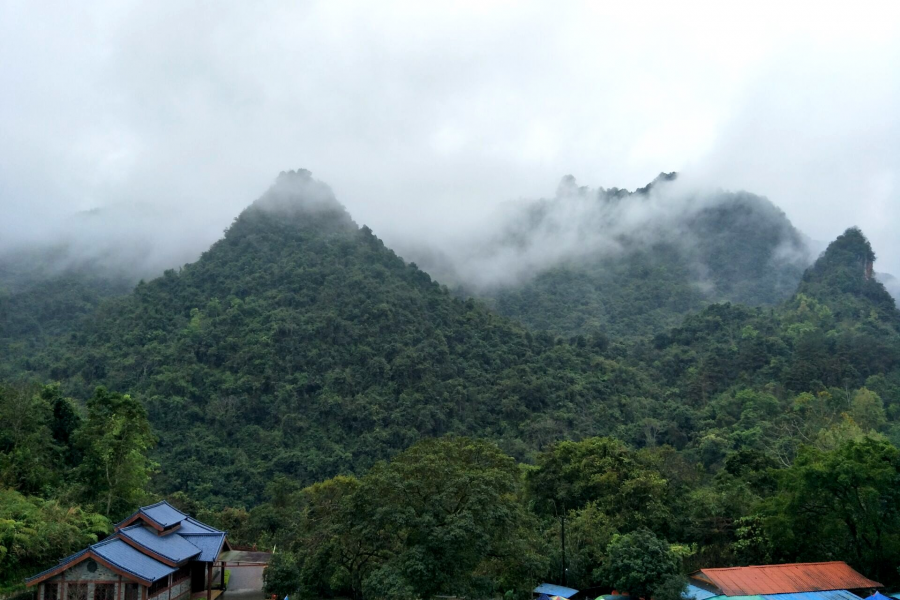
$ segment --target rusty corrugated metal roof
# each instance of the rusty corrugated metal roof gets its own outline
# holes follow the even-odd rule
[[[702,569],[692,576],[708,580],[728,596],[754,595],[854,589],[883,587],[880,583],[869,579],[858,573],[843,561],[814,563],[802,563],[741,567]]]

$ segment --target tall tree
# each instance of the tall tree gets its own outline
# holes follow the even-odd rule
[[[441,593],[459,595],[489,595],[495,593],[493,578],[481,575],[503,559],[527,557],[527,549],[516,543],[521,523],[528,520],[520,500],[519,475],[515,462],[492,443],[460,437],[446,437],[438,439],[423,440],[389,462],[376,465],[362,480],[359,495],[378,499],[379,505],[373,516],[380,529],[392,535],[393,556],[369,577],[368,587],[372,595],[382,595],[394,582],[401,581],[420,598],[429,598]]]
[[[54,440],[50,426],[52,417],[52,408],[37,388],[0,386],[0,487],[5,486],[30,494],[41,493],[57,476],[57,467],[55,463]]]
[[[662,528],[668,519],[669,510],[666,504],[667,483],[658,470],[644,461],[622,442],[614,438],[602,437],[573,442],[560,442],[538,457],[538,468],[528,472],[528,487],[539,512],[559,519],[560,530],[561,564],[560,580],[566,584],[568,576],[566,533],[567,521],[574,516],[572,512],[590,506],[590,510],[579,518],[579,527],[590,521],[595,536],[603,532],[606,542],[613,533],[631,531],[639,527]]]
[[[859,441],[850,439],[831,452],[809,447],[803,447],[793,466],[780,472],[778,494],[763,505],[762,512],[764,530],[776,560],[846,560],[862,572],[886,584],[896,583],[898,579],[896,566],[900,561],[900,450],[883,440],[867,437]]]
[[[679,572],[679,560],[666,541],[658,538],[647,529],[640,529],[631,533],[617,536],[609,543],[607,560],[602,570],[609,585],[633,597],[660,600],[680,600],[685,583]]]
[[[77,471],[77,478],[81,485],[84,499],[95,506],[98,511],[111,518],[125,515],[142,501],[154,464],[147,456],[155,441],[144,407],[135,399],[130,396],[108,391],[100,386],[87,402],[88,417],[77,433],[77,443],[83,455],[83,460]]]

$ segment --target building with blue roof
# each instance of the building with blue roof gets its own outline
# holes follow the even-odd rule
[[[27,586],[38,586],[37,600],[185,600],[201,598],[212,600],[222,591],[214,589],[213,567],[218,566],[223,576],[226,564],[220,557],[231,548],[224,532],[202,523],[163,501],[139,509],[117,525],[113,534],[106,539],[63,559],[56,565],[26,580]]]

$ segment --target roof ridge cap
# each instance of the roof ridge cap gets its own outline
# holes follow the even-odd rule
[[[846,561],[836,560],[832,561],[799,562],[791,563],[782,563],[766,565],[751,565],[741,566],[719,567],[706,568],[700,569],[700,572],[711,571],[719,571],[762,568],[768,569],[769,568],[794,567],[801,565],[813,565],[836,564],[847,564]]]
[[[202,554],[203,550],[192,543],[188,540],[182,537],[183,540],[190,545],[196,549],[197,549],[197,554],[193,555],[191,558],[195,557],[200,554]]]

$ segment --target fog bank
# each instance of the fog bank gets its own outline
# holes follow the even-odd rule
[[[196,258],[248,203],[262,194],[280,170],[302,167],[329,184],[357,222],[367,224],[392,247],[448,246],[489,222],[505,202],[550,197],[566,172],[593,188],[639,188],[660,172],[678,171],[710,188],[744,189],[769,197],[808,236],[825,242],[855,224],[869,236],[879,256],[878,269],[900,273],[900,204],[897,166],[900,160],[900,7],[891,3],[820,3],[815,10],[773,2],[738,8],[719,3],[599,5],[592,3],[441,3],[263,2],[247,4],[96,2],[51,6],[13,0],[0,6],[0,187],[0,250],[24,244],[66,244],[76,259],[113,256],[139,271],[158,271]]]

